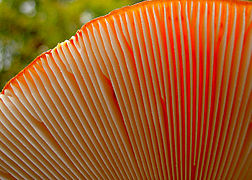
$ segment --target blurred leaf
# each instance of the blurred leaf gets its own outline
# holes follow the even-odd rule
[[[59,43],[69,38],[76,33],[77,30],[80,29],[84,22],[92,18],[104,15],[115,9],[138,2],[138,0],[0,0],[0,89],[13,77],[41,53],[49,49],[53,48]]]

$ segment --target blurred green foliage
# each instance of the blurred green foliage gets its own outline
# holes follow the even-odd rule
[[[41,53],[47,50],[55,47],[58,43],[70,38],[84,24],[88,21],[96,17],[104,15],[115,9],[141,1],[139,0],[24,0],[0,0],[0,91],[7,82]]]

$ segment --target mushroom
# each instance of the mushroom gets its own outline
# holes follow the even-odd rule
[[[60,43],[57,47],[42,54],[16,76],[7,83],[0,95],[0,178],[33,179],[232,179],[251,179],[252,161],[251,141],[252,133],[251,119],[252,111],[252,2],[208,1],[191,0],[185,1],[172,0],[174,1],[148,1],[116,10],[105,16],[93,20],[82,27],[70,40]]]

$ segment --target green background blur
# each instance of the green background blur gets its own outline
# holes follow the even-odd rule
[[[104,15],[115,9],[141,1],[142,0],[0,0],[0,92],[5,84],[14,76],[26,66],[41,53],[55,47],[59,43],[69,38],[76,33],[77,30],[81,28],[82,25],[96,17]]]

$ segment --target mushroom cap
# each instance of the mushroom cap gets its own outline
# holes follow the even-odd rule
[[[247,2],[184,0],[173,0],[169,1],[148,1],[116,10],[105,16],[93,20],[82,27],[70,40],[60,43],[57,47],[42,54],[16,76],[7,83],[0,95],[0,177],[9,179],[13,178],[20,179],[232,179],[251,179],[252,161],[252,90],[252,2]]]

